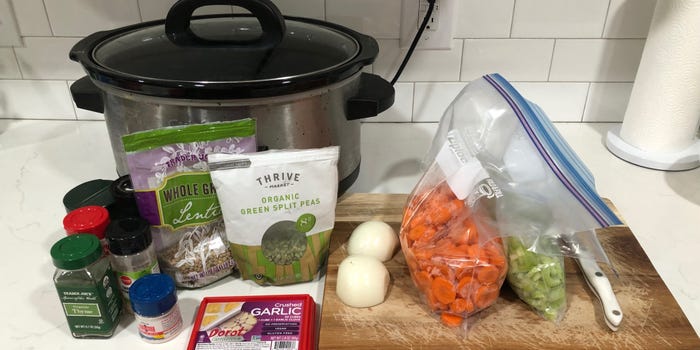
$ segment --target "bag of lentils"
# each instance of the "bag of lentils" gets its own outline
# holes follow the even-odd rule
[[[259,284],[282,285],[313,280],[328,255],[330,235],[334,225],[338,183],[337,165],[340,147],[332,146],[327,148],[296,150],[276,150],[243,155],[212,153],[209,158],[211,177],[220,199],[228,240],[242,278],[252,280]]]
[[[161,270],[173,277],[178,287],[193,288],[202,287],[230,274],[236,266],[230,252],[216,190],[212,183],[207,164],[209,153],[235,153],[254,152],[256,148],[254,119],[244,119],[238,121],[163,128],[124,135],[122,139],[127,156],[127,162],[140,215],[152,224],[152,232]]]

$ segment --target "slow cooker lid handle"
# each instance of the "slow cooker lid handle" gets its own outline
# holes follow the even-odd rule
[[[277,45],[282,39],[286,31],[284,18],[278,8],[269,0],[179,0],[170,8],[165,21],[165,31],[168,38],[177,45],[184,46],[220,46],[254,48],[261,47],[265,48]],[[229,5],[242,7],[249,11],[260,23],[262,30],[262,35],[258,38],[251,40],[212,40],[203,38],[197,35],[191,30],[190,25],[193,13],[197,8],[209,5]]]

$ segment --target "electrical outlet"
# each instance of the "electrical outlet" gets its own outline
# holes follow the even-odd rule
[[[436,0],[432,14],[420,38],[416,49],[431,50],[448,50],[452,48],[454,19],[456,11],[457,0]],[[402,0],[400,47],[403,48],[409,47],[418,30],[427,12],[429,4],[427,0]]]
[[[21,40],[13,10],[9,0],[0,0],[0,47],[7,46],[21,46]]]

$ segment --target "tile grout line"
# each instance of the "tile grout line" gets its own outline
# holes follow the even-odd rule
[[[69,81],[67,80],[65,80],[65,84],[68,90],[68,93],[71,98],[71,104],[75,120],[79,120],[78,115],[77,106],[74,102],[72,96],[72,94],[70,88],[71,85]]]
[[[608,0],[608,5],[606,11],[606,13],[603,19],[603,26],[602,30],[600,34],[600,38],[603,39],[604,39],[604,37],[606,26],[610,11],[611,4],[611,0]]]
[[[15,47],[10,47],[12,53],[14,57],[16,66],[20,75],[20,80],[25,80],[24,73],[20,64],[19,59],[15,50]],[[6,79],[9,80],[13,80],[11,79]]]
[[[465,54],[465,50],[466,44],[467,39],[458,39],[462,41],[461,42],[460,63],[458,69],[457,79],[461,82],[462,80],[462,73],[464,69],[465,62],[464,58]]]
[[[45,0],[41,0],[44,11],[44,14],[46,17],[49,28],[51,32],[51,37],[53,37],[55,36],[55,32],[49,15],[47,5],[46,7],[46,2]]]
[[[413,82],[411,83],[412,89],[411,97],[412,95],[411,104],[411,117],[409,122],[412,123],[416,122],[415,121],[414,110],[415,112],[416,94],[416,84],[417,83]]]
[[[141,8],[140,4],[140,0],[135,0],[136,2],[136,6],[139,17],[139,22],[142,23],[143,23],[143,17]]]
[[[549,66],[546,81],[550,82],[553,65],[554,57],[557,44],[557,39],[554,39],[552,45],[552,49],[550,57]]]
[[[591,89],[592,87],[592,83],[589,82],[588,85],[584,102],[583,111],[582,109],[581,116],[579,122],[584,122],[585,114],[586,114],[586,110],[588,107],[589,98]]]
[[[513,5],[511,11],[511,16],[509,32],[508,38],[512,38],[513,30],[513,26],[515,14],[515,11],[517,0],[513,0]]]

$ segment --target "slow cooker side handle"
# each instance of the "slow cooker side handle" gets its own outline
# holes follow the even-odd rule
[[[371,117],[375,116],[391,107],[394,103],[395,93],[393,86],[388,81],[377,75],[363,72],[360,77],[359,88],[356,95],[348,99],[346,106],[346,120],[354,120]]]
[[[89,76],[82,77],[70,85],[70,89],[73,100],[78,108],[100,113],[104,113],[104,105],[101,91],[91,80]]]

